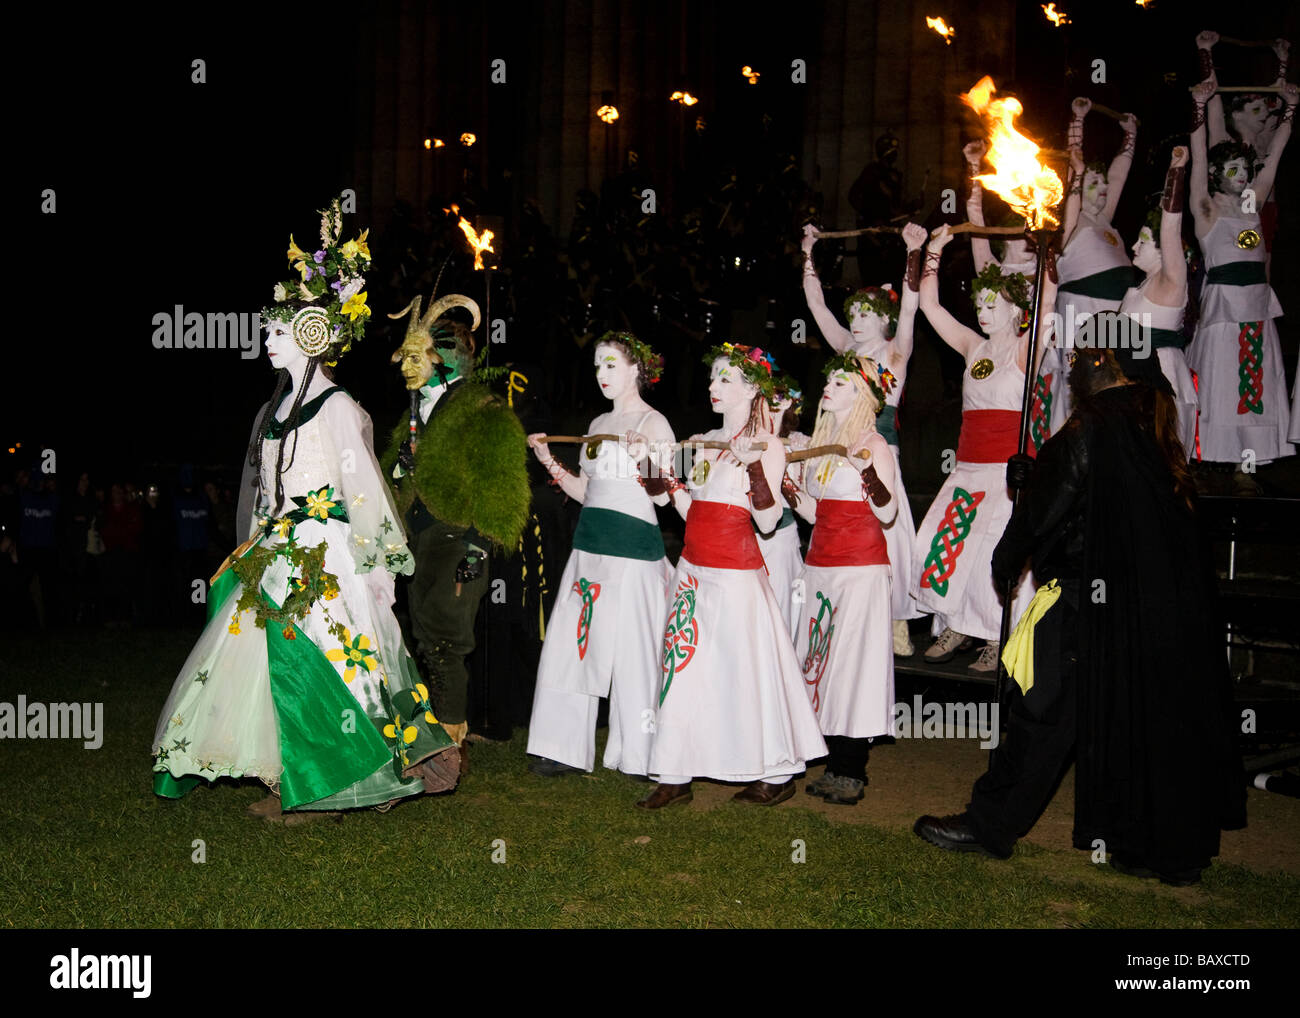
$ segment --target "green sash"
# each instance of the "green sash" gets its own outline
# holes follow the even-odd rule
[[[1206,282],[1211,284],[1243,286],[1267,283],[1263,261],[1239,261],[1227,263],[1210,268],[1206,276]]]
[[[1076,293],[1083,296],[1099,299],[1121,301],[1129,288],[1136,284],[1136,271],[1133,266],[1120,266],[1071,281],[1060,283],[1059,293]]]
[[[573,548],[591,553],[647,561],[657,561],[666,556],[662,534],[656,525],[613,510],[584,506],[574,536]]]
[[[885,406],[877,416],[876,423],[876,429],[886,440],[888,444],[897,446],[899,442],[897,427],[897,408],[893,406]]]
[[[1180,331],[1152,327],[1150,332],[1154,349],[1170,348],[1183,349],[1188,341]]]

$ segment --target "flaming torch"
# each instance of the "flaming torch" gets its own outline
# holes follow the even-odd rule
[[[982,186],[994,192],[1025,220],[1036,245],[1037,262],[1029,332],[1018,446],[1018,453],[1024,455],[1028,444],[1032,395],[1035,381],[1042,295],[1045,281],[1048,248],[1059,221],[1052,211],[1064,198],[1064,187],[1059,175],[1039,160],[1041,150],[1035,142],[1015,129],[1014,121],[1023,111],[1022,104],[1012,97],[993,99],[996,88],[991,77],[985,76],[961,99],[980,116],[989,134],[987,157],[995,172],[976,177]],[[998,647],[1004,648],[1009,634],[1013,587],[1009,584],[1004,594]],[[1000,659],[995,694],[1001,704],[1006,680],[1005,668]],[[1019,501],[1020,489],[1012,489],[1013,512]]]
[[[926,16],[926,21],[927,27],[933,30],[944,38],[946,45],[951,45],[955,33],[955,29],[946,25],[942,17],[934,18]]]
[[[1056,10],[1055,2],[1045,4],[1039,4],[1046,17],[1055,27],[1060,27],[1071,22],[1066,12]]]

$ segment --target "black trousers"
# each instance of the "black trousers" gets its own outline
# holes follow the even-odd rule
[[[866,769],[871,743],[869,738],[853,738],[845,736],[826,736],[825,740],[829,753],[826,769],[829,773],[839,776],[853,778],[862,781],[866,781]]]
[[[1035,627],[1034,686],[1024,695],[1013,681],[1007,704],[1007,734],[992,756],[989,770],[975,782],[967,812],[973,830],[984,844],[997,851],[1010,851],[1016,840],[1027,833],[1045,810],[1074,754],[1077,729],[1077,583],[1064,582],[1062,595]]]

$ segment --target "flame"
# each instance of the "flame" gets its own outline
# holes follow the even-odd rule
[[[951,45],[955,33],[955,29],[946,25],[942,17],[934,18],[926,16],[926,23],[928,28],[932,29],[937,33],[944,38],[947,45]]]
[[[745,65],[742,69],[742,76],[746,77],[750,84],[757,84],[760,73],[755,70],[749,65]]]
[[[1135,0],[1136,5],[1146,9],[1148,5],[1153,1],[1151,0]]]
[[[449,214],[459,215],[459,208],[458,204],[454,203],[449,207],[444,207],[443,209],[444,213]]]
[[[1046,17],[1054,26],[1060,27],[1071,22],[1068,16],[1064,11],[1057,12],[1055,8],[1055,2],[1044,4],[1039,4]]]
[[[467,147],[472,146],[478,140],[475,134],[469,132],[465,132],[460,137],[460,142]]]
[[[996,90],[992,77],[985,76],[968,93],[961,96],[962,101],[982,117],[989,132],[988,160],[996,172],[977,176],[976,180],[1000,197],[1035,230],[1058,225],[1060,221],[1050,212],[1064,197],[1064,187],[1059,175],[1038,160],[1039,146],[1014,128],[1014,121],[1024,110],[1016,98],[991,99]]]
[[[683,106],[691,106],[696,104],[699,100],[688,92],[678,91],[674,91],[670,96],[670,101],[680,102]]]
[[[441,139],[435,138],[431,140],[433,141],[433,148],[440,148],[445,147],[445,142]]]
[[[475,254],[474,270],[484,269],[483,252],[495,253],[494,248],[490,245],[494,235],[491,230],[485,230],[480,236],[475,230],[468,220],[460,216],[458,225],[468,240]],[[459,213],[457,206],[453,205],[452,209]]]
[[[426,138],[424,141],[424,147],[428,150],[432,148],[432,139]]]
[[[596,112],[597,117],[606,124],[611,124],[619,118],[619,111],[612,105],[607,104],[600,106]]]

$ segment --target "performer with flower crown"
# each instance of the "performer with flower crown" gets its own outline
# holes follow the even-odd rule
[[[848,299],[843,310],[851,326],[844,328],[827,307],[811,254],[817,235],[811,226],[805,226],[803,283],[807,302],[824,337],[837,353],[853,352],[874,360],[880,367],[880,382],[886,394],[886,404],[879,415],[876,426],[889,445],[895,461],[896,513],[884,530],[893,566],[892,639],[895,654],[906,657],[914,653],[908,630],[908,620],[921,617],[912,592],[912,546],[916,538],[911,510],[902,482],[897,424],[898,409],[902,400],[913,343],[914,318],[919,302],[922,246],[927,236],[923,227],[909,222],[901,231],[907,250],[905,285],[901,298],[889,285],[859,290]]]
[[[686,520],[685,545],[671,583],[668,618],[663,637],[662,674],[650,767],[660,783],[638,806],[654,810],[691,800],[692,777],[749,783],[733,798],[744,803],[773,806],[794,794],[793,776],[826,752],[782,613],[768,581],[754,531],[770,533],[783,514],[776,497],[786,465],[785,449],[768,424],[775,391],[770,363],[758,349],[725,343],[705,356],[711,370],[710,398],[715,411],[723,414],[723,426],[696,438],[730,443],[725,450],[700,449],[690,473],[689,489],[669,473],[665,479],[674,507]]]
[[[647,775],[660,673],[660,639],[668,582],[672,574],[654,507],[669,502],[659,476],[661,467],[671,465],[674,436],[666,419],[643,400],[642,389],[659,381],[664,360],[647,345],[626,332],[606,332],[595,344],[595,374],[603,394],[614,406],[592,421],[587,434],[626,434],[624,441],[597,441],[584,447],[576,477],[552,455],[542,433],[528,436],[529,445],[560,489],[584,505],[541,652],[527,750],[539,758],[528,769],[545,777],[594,767],[598,698],[609,696],[609,730],[603,765],[634,775]]]
[[[1012,506],[1006,483],[1007,460],[1017,452],[1025,370],[1037,371],[1040,365],[1028,365],[1028,334],[1020,324],[1029,303],[1025,277],[1017,272],[1006,275],[993,263],[976,276],[971,288],[983,337],[961,323],[939,304],[937,272],[942,250],[953,238],[946,224],[935,231],[929,243],[920,288],[920,306],[940,337],[966,360],[962,392],[963,420],[953,469],[918,530],[914,552],[920,610],[933,613],[938,637],[923,656],[934,663],[950,660],[970,637],[988,641],[970,670],[987,674],[996,672],[1001,608],[991,569],[991,552],[1010,518]],[[1033,594],[1032,581],[1024,576],[1013,604],[1013,624]],[[1051,306],[1056,287],[1049,272],[1044,284],[1043,306]],[[1039,334],[1051,326],[1045,319]]]
[[[301,279],[275,286],[276,303],[261,312],[268,329],[267,354],[278,375],[274,392],[256,418],[240,493],[238,527],[248,540],[227,559],[208,592],[209,621],[177,678],[158,722],[153,745],[156,794],[177,799],[201,780],[256,777],[275,793],[250,811],[274,820],[291,811],[324,811],[376,805],[454,786],[458,769],[457,750],[436,719],[393,614],[394,574],[411,573],[413,564],[400,521],[373,454],[371,418],[330,376],[328,369],[362,336],[369,317],[363,273],[370,260],[366,233],[342,243],[340,202],[336,200],[322,213],[320,249],[308,255],[290,239],[289,258]]]
[[[824,775],[808,784],[804,791],[836,804],[853,805],[863,798],[871,739],[892,731],[894,695],[890,627],[890,560],[882,527],[892,522],[897,511],[895,458],[884,436],[875,429],[876,416],[887,404],[877,364],[849,351],[830,360],[811,445],[841,444],[850,455],[826,455],[800,463],[800,488],[810,496],[800,501],[799,512],[815,524],[802,578],[807,600],[797,643],[805,687],[830,752]]]

